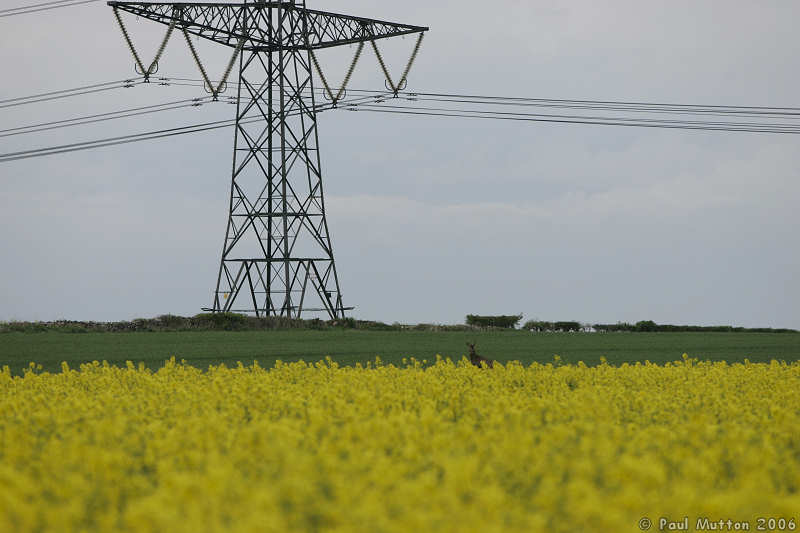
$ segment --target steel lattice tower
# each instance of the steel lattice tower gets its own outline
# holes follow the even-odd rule
[[[303,0],[272,1],[258,1],[240,4],[150,3],[111,1],[110,6],[169,26],[194,35],[240,50],[237,105],[229,216],[213,304],[208,310],[215,312],[253,312],[258,316],[300,317],[303,312],[324,312],[331,318],[342,318],[345,313],[325,211],[312,66],[313,50],[422,32],[429,29],[307,9]]]

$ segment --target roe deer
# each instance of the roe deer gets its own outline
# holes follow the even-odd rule
[[[472,343],[467,343],[470,350],[470,362],[477,367],[482,368],[482,363],[486,363],[485,364],[487,368],[493,368],[494,360],[488,359],[480,356],[476,354],[475,349],[475,345]]]

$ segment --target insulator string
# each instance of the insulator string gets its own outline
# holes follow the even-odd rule
[[[398,96],[399,92],[405,89],[407,85],[407,77],[415,61],[421,47],[424,37],[424,33],[420,33],[412,53],[399,81],[395,86],[384,59],[379,49],[375,40],[370,41],[377,58],[380,66],[384,74],[389,87],[396,96]]]
[[[124,38],[135,60],[136,64],[144,75],[146,70],[140,57],[135,47],[123,22],[118,9],[115,5],[113,8],[113,12],[116,19],[120,28]]]
[[[425,32],[419,34],[418,39],[416,43],[411,56],[398,85],[399,87],[403,87],[407,82],[408,75],[416,59],[421,47],[423,40],[425,36]]]
[[[173,18],[150,66],[146,69],[136,49],[124,23],[117,7],[113,5],[113,12],[126,42],[131,52],[140,71],[136,71],[143,76],[146,82],[149,81],[150,76],[158,71],[158,63],[166,48],[177,22],[177,18]]]
[[[232,71],[236,60],[243,47],[245,42],[244,38],[240,39],[217,87],[211,81],[186,28],[182,28],[183,33],[192,55],[204,81],[208,90],[215,101],[226,86],[227,79]]]
[[[362,40],[359,44],[353,59],[347,71],[343,81],[336,95],[334,95],[330,86],[321,68],[316,55],[313,50],[310,50],[312,61],[325,89],[327,95],[334,104],[335,105],[346,93],[346,88],[353,74],[363,50],[365,44]]]

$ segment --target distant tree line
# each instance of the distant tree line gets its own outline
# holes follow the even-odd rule
[[[508,328],[512,329],[517,327],[523,316],[522,314],[518,315],[504,315],[492,316],[470,315],[466,315],[466,325],[482,328],[487,328],[491,327],[496,328]]]
[[[736,332],[759,333],[798,333],[797,330],[785,328],[750,328],[727,326],[702,326],[658,324],[653,321],[648,320],[646,321],[640,321],[635,324],[626,323],[608,324],[594,324],[593,326],[596,331],[605,332]]]
[[[535,332],[572,332],[585,331],[608,332],[737,332],[760,333],[797,333],[797,330],[782,328],[750,328],[727,326],[699,326],[658,324],[650,320],[646,320],[632,324],[628,323],[606,324],[582,324],[576,321],[561,321],[557,322],[541,321],[528,321],[523,325],[523,329]]]
[[[388,324],[382,322],[356,319],[351,317],[334,320],[308,319],[295,319],[283,317],[256,317],[233,313],[204,313],[189,317],[185,317],[168,314],[152,318],[141,318],[128,321],[105,322],[60,320],[48,322],[0,322],[0,333],[43,333],[47,332],[70,333],[164,332],[187,331],[254,331],[299,329],[314,330],[347,329],[377,331],[474,331],[475,327],[464,325],[418,324],[409,325],[396,323]]]
[[[536,332],[576,332],[581,331],[585,328],[582,324],[576,321],[559,321],[555,322],[541,321],[529,321],[524,324],[523,329]]]

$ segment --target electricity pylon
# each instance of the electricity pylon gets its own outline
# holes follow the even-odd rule
[[[364,43],[371,42],[377,51],[374,40],[424,32],[427,28],[306,9],[304,0],[258,1],[235,4],[108,2],[113,8],[167,25],[169,29],[154,63],[147,70],[134,50],[138,67],[148,79],[174,28],[181,29],[215,100],[224,83],[212,85],[188,36],[192,34],[235,49],[226,77],[239,57],[237,106],[229,217],[212,308],[206,309],[215,312],[249,312],[261,316],[300,317],[303,312],[321,312],[333,319],[344,317],[345,309],[335,264],[332,244],[325,213],[312,66],[316,64],[313,50],[358,43],[360,52]],[[396,94],[409,69],[397,86],[388,78]],[[126,41],[134,48],[118,16]],[[342,95],[335,96],[322,78],[334,101]],[[382,58],[381,66],[389,78]]]

